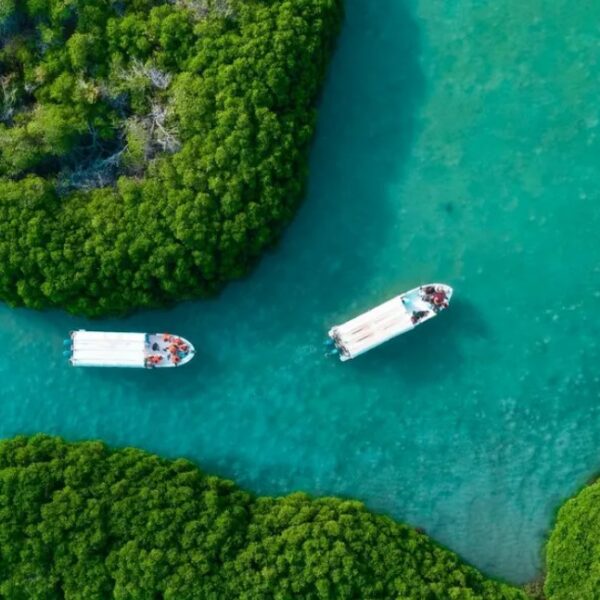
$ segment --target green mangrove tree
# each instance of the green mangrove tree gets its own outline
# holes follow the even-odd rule
[[[1,0],[0,5],[0,300],[35,308],[55,306],[86,315],[103,315],[214,293],[226,280],[243,275],[262,250],[274,241],[294,213],[302,193],[307,167],[307,150],[315,125],[315,102],[341,19],[341,0]]]
[[[548,600],[600,600],[600,481],[596,481],[569,500],[561,507],[546,547],[546,576],[544,589]]]
[[[11,600],[94,600],[107,599],[130,600],[324,599],[481,600],[526,600],[523,592],[487,578],[417,530],[367,511],[361,503],[333,498],[312,499],[302,493],[279,498],[251,496],[230,482],[203,474],[195,465],[183,460],[168,461],[135,449],[111,450],[99,442],[67,443],[53,436],[19,437],[0,442],[0,598]]]

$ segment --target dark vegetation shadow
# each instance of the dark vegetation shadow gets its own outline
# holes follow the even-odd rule
[[[195,357],[191,363],[178,368],[156,369],[149,371],[145,369],[114,369],[92,368],[86,369],[84,376],[95,382],[101,387],[107,385],[133,389],[130,400],[133,403],[147,403],[149,399],[159,398],[161,402],[167,400],[172,404],[183,404],[188,401],[191,394],[201,393],[202,372],[210,368],[210,362],[205,355]]]
[[[307,197],[295,220],[272,255],[259,266],[261,286],[269,282],[273,301],[281,304],[284,310],[289,289],[276,283],[281,280],[297,285],[301,281],[302,301],[309,303],[321,312],[329,308],[338,309],[340,290],[347,299],[366,295],[372,271],[380,271],[376,256],[369,249],[385,243],[403,198],[390,200],[385,186],[391,181],[397,183],[410,152],[415,132],[415,114],[424,95],[424,79],[419,63],[420,47],[419,30],[404,0],[347,0],[345,20],[320,103],[317,131],[311,154]]]

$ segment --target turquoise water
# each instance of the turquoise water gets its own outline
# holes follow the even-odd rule
[[[0,308],[1,358],[0,436],[41,430],[74,438],[101,437],[116,445],[131,444],[169,455],[195,458],[209,471],[229,476],[256,492],[285,493],[299,489],[361,498],[372,508],[418,525],[488,573],[520,583],[534,576],[541,563],[540,549],[556,506],[600,467],[600,318],[599,167],[600,81],[597,76],[600,53],[596,28],[600,10],[587,3],[504,0],[495,3],[422,0],[347,0],[347,21],[323,96],[307,199],[282,242],[246,280],[234,284],[218,299],[96,324],[66,315]],[[353,362],[343,363],[322,357],[322,341],[327,328],[399,292],[429,280],[447,281],[457,289],[452,308],[433,322]],[[200,351],[194,363],[176,372],[71,370],[61,361],[62,339],[71,328],[97,328],[177,332],[193,340]]]

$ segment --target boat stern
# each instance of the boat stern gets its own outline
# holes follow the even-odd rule
[[[347,351],[341,342],[337,331],[337,327],[332,327],[328,332],[328,337],[324,344],[325,346],[325,352],[326,356],[337,356],[342,361],[347,361],[350,357]]]

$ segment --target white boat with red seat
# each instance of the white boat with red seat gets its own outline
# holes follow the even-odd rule
[[[71,365],[78,367],[114,367],[137,368],[164,368],[177,367],[188,363],[193,359],[195,352],[193,345],[186,339],[166,333],[156,333],[110,332],[77,330],[71,332],[69,339],[64,341],[66,348],[65,353]]]

